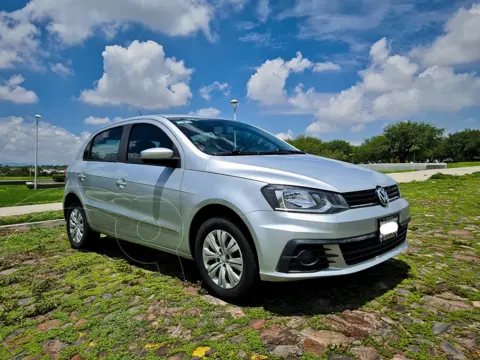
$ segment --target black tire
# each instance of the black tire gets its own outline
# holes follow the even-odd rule
[[[68,238],[72,248],[77,249],[82,249],[99,239],[100,235],[99,233],[92,230],[89,225],[84,211],[82,207],[79,203],[72,203],[66,210],[66,216],[65,218]],[[73,215],[77,219],[77,223],[81,222],[83,229],[82,235],[77,237],[77,233],[72,228],[71,223],[71,219]]]
[[[245,297],[253,287],[258,279],[258,267],[255,254],[250,244],[245,235],[235,223],[226,218],[217,218],[208,219],[200,228],[196,236],[195,249],[195,260],[203,281],[207,289],[215,296],[227,300],[239,300]],[[216,230],[222,230],[231,235],[238,245],[240,249],[243,260],[243,269],[239,282],[233,287],[227,289],[216,284],[209,275],[204,263],[203,256],[203,249],[206,238],[208,234]],[[227,278],[229,277],[227,272]]]

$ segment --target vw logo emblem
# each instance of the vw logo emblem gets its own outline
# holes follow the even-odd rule
[[[381,187],[377,187],[376,192],[376,194],[379,200],[381,205],[385,207],[388,206],[389,202],[389,198],[387,193],[385,189]]]

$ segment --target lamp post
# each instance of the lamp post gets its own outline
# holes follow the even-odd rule
[[[37,114],[36,116],[35,114],[36,124],[36,130],[35,149],[35,161],[34,180],[34,190],[38,189],[37,188],[37,172],[38,154],[38,125],[40,118],[41,120],[41,115]]]
[[[229,102],[233,105],[232,106],[234,111],[234,119],[236,122],[236,111],[238,103],[238,100],[234,99]]]

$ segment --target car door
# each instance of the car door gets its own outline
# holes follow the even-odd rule
[[[131,124],[128,129],[129,135],[126,150],[126,162],[123,167],[124,173],[125,186],[122,190],[123,197],[119,197],[115,203],[121,207],[122,219],[117,229],[120,236],[129,239],[140,242],[148,243],[168,249],[177,250],[182,236],[182,221],[180,207],[180,187],[184,171],[181,165],[180,144],[166,127],[155,121]],[[174,159],[167,160],[146,164],[141,160],[141,152],[146,149],[162,147],[172,149],[174,153]]]
[[[89,222],[93,228],[114,235],[119,213],[116,204],[117,199],[123,196],[118,180],[125,177],[122,167],[121,158],[121,145],[124,134],[124,126],[117,126],[101,132],[94,137],[85,152],[82,170],[77,174],[78,178],[78,184],[84,189],[80,193],[82,194]]]

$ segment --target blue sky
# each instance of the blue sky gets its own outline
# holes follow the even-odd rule
[[[229,99],[239,99],[238,119],[260,126],[284,138],[305,134],[327,140],[338,138],[358,144],[365,138],[380,133],[384,125],[396,121],[410,119],[433,122],[451,132],[480,126],[480,80],[477,74],[480,61],[480,6],[470,1],[353,0],[334,2],[323,0],[294,0],[284,1],[262,0],[144,0],[140,6],[133,0],[76,1],[72,0],[3,0],[0,9],[0,162],[30,162],[32,158],[33,115],[39,112],[43,116],[40,135],[41,163],[63,163],[69,161],[87,135],[110,121],[143,113],[196,113],[230,118],[232,114]]]

